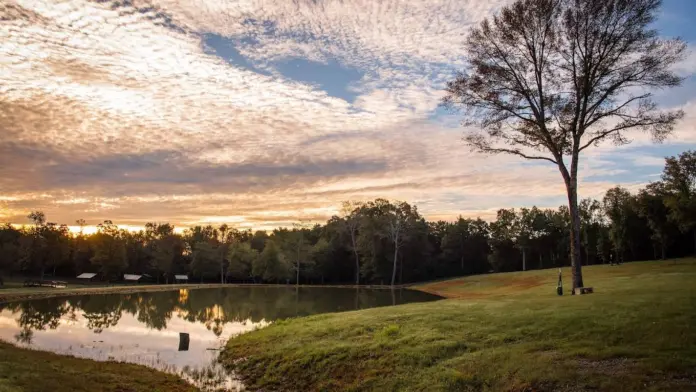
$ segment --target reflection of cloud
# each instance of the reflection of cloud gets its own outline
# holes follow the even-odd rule
[[[8,0],[0,10],[0,124],[0,221],[24,222],[29,209],[43,209],[53,221],[71,223],[81,217],[93,225],[106,218],[139,227],[147,220],[170,221],[180,225],[219,221],[226,216],[242,227],[273,227],[301,219],[323,220],[337,210],[340,200],[385,197],[417,202],[427,217],[449,217],[526,203],[563,204],[561,180],[553,167],[525,163],[509,157],[485,157],[468,152],[459,142],[461,131],[435,115],[441,86],[463,62],[462,44],[467,28],[507,1],[464,0],[296,1],[189,1],[161,0],[105,3],[82,0]],[[594,179],[599,175],[620,177],[627,168],[599,156],[614,152],[614,147],[603,147],[585,163],[583,194],[595,196],[614,183]],[[696,105],[683,101],[688,118],[679,126],[677,143],[696,141]],[[680,73],[693,72],[693,56],[680,65]],[[637,137],[636,145],[647,144],[649,138]]]
[[[221,339],[226,340],[232,336],[252,330],[256,326],[265,326],[267,322],[254,323],[249,320],[242,322],[230,322],[223,324],[223,336],[217,337],[201,323],[193,323],[174,316],[167,323],[167,329],[161,330],[152,329],[137,320],[136,316],[123,313],[117,325],[104,329],[99,335],[88,329],[83,311],[76,311],[78,322],[67,320],[68,315],[63,316],[58,328],[35,331],[32,343],[33,347],[56,352],[70,353],[79,356],[104,360],[111,356],[131,362],[141,363],[141,360],[157,357],[164,363],[174,365],[180,368],[185,366],[198,367],[213,360],[212,355],[206,348],[217,347]],[[0,313],[0,340],[12,341],[14,335],[21,331],[12,312],[5,310]],[[178,353],[179,332],[188,332],[192,343],[190,351]]]

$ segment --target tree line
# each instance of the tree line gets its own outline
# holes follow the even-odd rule
[[[95,234],[71,233],[67,226],[48,222],[43,212],[32,212],[29,216],[34,225],[19,228],[6,224],[0,228],[0,270],[6,275],[23,275],[72,277],[84,272],[98,272],[100,280],[119,281],[124,273],[147,274],[158,282],[169,283],[175,274],[188,274],[194,281],[317,284],[397,284],[463,275],[569,266],[571,218],[568,206],[552,209],[528,208],[499,210],[494,221],[459,217],[456,221],[428,221],[409,203],[377,199],[372,201],[344,203],[340,214],[321,224],[296,223],[292,228],[279,228],[270,232],[235,229],[225,224],[218,226],[196,226],[177,233],[170,223],[146,223],[144,230],[134,232],[121,229],[111,221],[100,223]],[[579,203],[582,264],[612,263],[684,256],[696,252],[696,151],[687,151],[678,156],[666,158],[661,180],[649,184],[635,193],[618,186],[607,191],[602,200],[584,199]],[[77,224],[83,228],[87,223],[80,219]]]

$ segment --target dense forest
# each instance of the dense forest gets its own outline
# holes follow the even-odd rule
[[[0,227],[0,269],[3,275],[51,276],[72,277],[84,272],[98,272],[100,280],[119,281],[124,273],[145,274],[162,283],[171,282],[174,274],[187,274],[195,281],[220,282],[260,282],[314,284],[325,283],[396,284],[472,274],[545,268],[569,265],[569,210],[564,206],[554,209],[525,208],[499,210],[494,221],[460,218],[453,222],[428,222],[411,204],[378,199],[373,201],[344,203],[340,216],[334,216],[323,225],[300,223],[291,228],[281,228],[271,231],[241,231],[227,226],[195,226],[178,235],[169,223],[149,223],[139,232],[125,231],[109,220],[99,224],[96,234],[71,233],[67,226],[48,222],[42,211],[29,214],[34,224],[19,229],[8,224]],[[610,263],[685,256],[696,252],[696,151],[687,151],[676,157],[667,158],[661,179],[634,193],[618,186],[607,191],[602,200],[584,199],[580,204],[583,264]],[[77,225],[84,226],[86,222],[79,220]]]

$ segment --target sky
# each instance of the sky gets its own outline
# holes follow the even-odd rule
[[[301,220],[321,223],[339,211],[341,201],[383,198],[412,202],[426,218],[450,220],[458,216],[492,218],[498,208],[530,206],[555,207],[565,203],[565,191],[558,170],[551,164],[526,161],[510,156],[488,156],[470,151],[461,140],[464,133],[459,118],[438,108],[444,84],[464,65],[463,45],[468,29],[510,1],[504,0],[159,0],[0,0],[0,222],[27,223],[30,210],[43,210],[51,222],[71,224],[82,218],[91,226],[108,219],[127,227],[139,227],[148,222],[170,222],[181,228],[199,224],[228,224],[241,228],[269,229]],[[675,70],[686,78],[683,87],[655,94],[659,106],[686,112],[671,138],[664,144],[652,145],[649,136],[638,133],[629,146],[604,145],[587,151],[580,164],[580,197],[600,197],[611,186],[621,185],[634,190],[659,177],[665,158],[696,146],[696,1],[666,0],[656,27],[666,37],[680,36],[689,44],[689,56]]]

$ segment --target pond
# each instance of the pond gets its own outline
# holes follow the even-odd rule
[[[169,291],[129,294],[111,294],[76,296],[27,301],[0,305],[0,339],[22,346],[99,360],[116,360],[141,364],[182,376],[202,389],[213,390],[221,389],[234,390],[241,389],[241,385],[217,363],[218,352],[230,337],[267,325],[278,319],[435,300],[441,297],[412,290],[382,290],[339,288],[249,287],[224,288]]]

